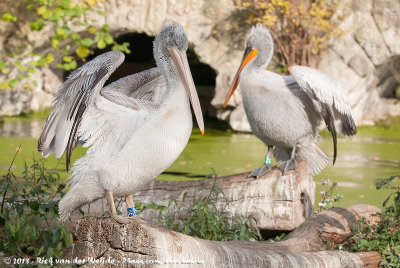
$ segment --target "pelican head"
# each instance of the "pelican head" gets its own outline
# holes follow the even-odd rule
[[[156,37],[154,41],[154,50],[153,48],[154,55],[157,65],[162,68],[167,66],[166,61],[169,61],[170,58],[168,56],[171,50],[176,50],[182,53],[186,53],[188,46],[188,40],[185,32],[183,27],[178,23],[174,21],[170,20],[165,22]],[[167,70],[170,71],[170,69]]]
[[[193,109],[197,122],[202,134],[204,134],[204,123],[199,100],[187,60],[186,51],[188,47],[188,41],[187,36],[182,26],[178,23],[174,21],[167,21],[160,30],[154,41],[153,47],[153,51],[157,66],[161,69],[166,79],[168,87],[173,88],[177,86],[179,82],[182,82],[186,90],[193,108]]]
[[[226,106],[230,98],[233,94],[235,90],[239,83],[240,74],[245,66],[249,64],[256,68],[261,69],[265,69],[268,65],[272,58],[274,50],[273,44],[273,40],[270,33],[267,28],[259,24],[252,27],[251,31],[246,38],[245,43],[245,51],[243,56],[242,61],[233,81],[233,84],[227,95],[224,103],[224,107]]]

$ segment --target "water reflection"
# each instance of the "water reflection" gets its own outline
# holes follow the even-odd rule
[[[399,165],[400,161],[395,159],[382,159],[376,156],[370,156],[366,154],[362,154],[354,151],[352,152],[341,153],[337,160],[335,164],[335,167],[344,168],[351,168],[367,166],[384,167],[388,168],[399,167]]]
[[[11,120],[5,120],[5,122],[1,123],[0,124],[0,137],[24,137],[39,138],[43,128],[45,120],[24,120],[26,119],[20,120],[13,119]]]

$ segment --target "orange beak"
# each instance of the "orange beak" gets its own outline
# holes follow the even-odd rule
[[[229,91],[225,99],[224,106],[225,108],[226,106],[237,87],[238,86],[240,74],[243,69],[257,54],[258,50],[256,49],[252,49],[251,47],[247,47],[244,53],[243,59],[237,72],[234,79],[233,85]]]

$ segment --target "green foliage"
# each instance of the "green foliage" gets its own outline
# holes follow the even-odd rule
[[[382,180],[378,180],[375,184],[377,190],[385,188],[394,190],[383,203],[385,210],[379,213],[380,220],[377,224],[372,224],[363,218],[359,222],[358,226],[352,229],[351,235],[348,241],[342,245],[336,245],[341,249],[346,249],[354,252],[371,251],[378,251],[382,257],[380,264],[384,267],[400,267],[400,186],[392,184],[396,179],[400,179],[400,175],[396,175]],[[388,203],[391,198],[393,195],[393,205],[388,206]]]
[[[209,194],[205,197],[197,197],[189,192],[184,193],[182,200],[178,200],[170,199],[167,206],[153,203],[146,205],[136,203],[139,210],[150,209],[156,211],[158,215],[156,219],[157,223],[166,227],[184,234],[204,239],[218,241],[241,240],[261,240],[261,235],[256,226],[257,220],[253,217],[233,216],[226,210],[232,203],[225,201],[223,191],[214,183],[211,189],[205,188],[198,189],[201,191],[209,190]]]
[[[400,86],[397,86],[395,90],[395,97],[398,99],[400,99]]]
[[[318,204],[317,212],[322,212],[320,211],[326,210],[333,207],[334,203],[335,203],[339,201],[344,197],[340,194],[338,194],[334,195],[334,192],[337,186],[337,182],[332,182],[328,179],[322,182],[322,185],[320,193],[321,195],[321,199],[319,203]]]
[[[400,188],[399,184],[395,185],[392,182],[400,179],[400,175],[395,175],[386,179],[380,180],[379,180],[375,183],[376,187],[377,190],[381,189],[385,189],[394,190],[384,201],[382,205],[386,210],[386,211],[396,213],[399,217],[400,215]],[[388,206],[388,204],[392,196],[393,196],[393,205]]]
[[[13,22],[17,21],[17,17],[9,13],[4,13],[2,16],[2,21],[6,22],[11,21],[15,21]]]
[[[341,246],[341,247],[354,252],[371,251],[378,251],[382,257],[380,264],[384,267],[400,267],[400,219],[395,213],[386,211],[379,214],[382,220],[376,225],[372,225],[363,218],[359,221],[359,225],[357,228],[353,228],[351,236],[346,244]]]
[[[273,237],[268,239],[267,242],[278,242],[282,241],[286,238],[287,234],[287,233],[284,232],[282,233],[281,234],[276,236],[273,238]]]
[[[81,0],[77,1],[69,0],[23,0],[30,15],[20,19],[21,23],[27,22],[32,32],[39,32],[46,28],[54,29],[54,32],[50,38],[50,43],[53,50],[45,54],[33,52],[29,53],[32,60],[23,64],[19,61],[10,61],[9,58],[26,58],[26,52],[18,48],[8,54],[0,55],[0,70],[3,75],[7,76],[7,80],[0,83],[0,89],[11,89],[25,78],[28,78],[30,73],[33,73],[36,68],[41,67],[54,67],[66,70],[74,70],[77,66],[77,60],[85,61],[93,52],[95,48],[104,49],[107,45],[111,45],[113,50],[120,50],[126,53],[130,53],[128,48],[129,43],[118,44],[110,34],[111,27],[105,23],[100,27],[96,25],[96,21],[87,19],[88,13],[97,11],[97,14],[104,17],[104,13],[98,10],[97,4],[100,0]],[[15,24],[18,19],[17,14],[5,13],[1,16],[3,21]],[[55,57],[55,53],[61,53],[65,57]],[[10,72],[15,66],[19,72]],[[31,20],[25,21],[26,17]],[[78,27],[80,32],[76,32]],[[72,25],[76,27],[69,27]]]
[[[56,257],[61,258],[63,250],[72,243],[72,237],[64,226],[58,219],[58,201],[54,199],[62,194],[63,185],[58,183],[59,177],[58,173],[51,171],[45,169],[45,164],[44,160],[34,162],[31,166],[25,165],[25,169],[21,177],[15,176],[11,170],[15,158],[20,148],[18,148],[7,174],[0,179],[0,194],[2,198],[1,204],[0,227],[0,251],[9,256],[20,257],[24,256],[39,257]]]

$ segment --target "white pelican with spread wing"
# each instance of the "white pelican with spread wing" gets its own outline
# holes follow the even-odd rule
[[[122,224],[129,220],[116,214],[114,196],[125,196],[131,214],[135,214],[132,194],[148,183],[172,164],[186,146],[192,130],[192,117],[189,100],[190,100],[200,130],[204,134],[204,126],[201,108],[186,56],[188,45],[187,37],[182,26],[170,20],[162,27],[155,39],[153,53],[158,67],[125,77],[104,87],[104,83],[114,71],[124,60],[124,53],[117,51],[107,52],[95,58],[73,72],[55,96],[54,104],[38,143],[38,149],[45,158],[54,153],[58,159],[66,150],[66,164],[68,169],[72,152],[78,143],[88,148],[86,154],[75,162],[71,170],[69,190],[59,203],[59,213],[61,220],[65,221],[75,209],[105,196],[109,204],[109,215]]]

